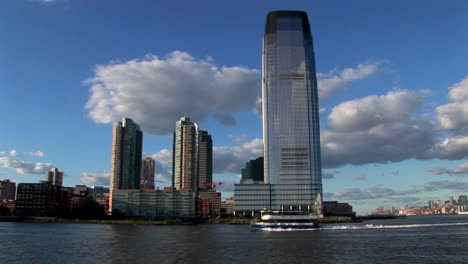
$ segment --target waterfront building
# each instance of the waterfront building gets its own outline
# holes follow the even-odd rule
[[[349,217],[355,217],[356,215],[351,205],[347,203],[341,203],[337,201],[323,201],[323,216],[327,217],[328,216]],[[392,209],[393,213],[394,209]]]
[[[16,188],[16,183],[14,182],[12,182],[8,179],[3,179],[5,180],[0,180],[0,202],[6,202],[13,201],[15,200]]]
[[[140,188],[143,189],[154,190],[155,188],[154,182],[155,168],[155,162],[151,157],[147,157],[142,161],[141,170],[141,179]]]
[[[48,182],[53,185],[63,186],[63,172],[60,172],[58,168],[52,168],[51,170],[45,173],[45,182]]]
[[[15,215],[20,216],[62,216],[68,212],[69,195],[68,189],[59,185],[53,185],[48,182],[43,182],[39,183],[18,183],[16,203]]]
[[[250,161],[246,163],[245,168],[242,169],[241,174],[241,183],[258,182],[263,182],[264,180],[264,160],[263,156],[258,158]]]
[[[178,191],[173,187],[167,187],[162,190],[118,190],[114,191],[113,196],[114,201],[113,204],[114,208],[113,209],[115,214],[121,214],[129,217],[155,219],[190,219],[195,217],[195,192],[184,192]]]
[[[198,173],[198,187],[203,190],[204,189],[210,189],[213,187],[209,184],[212,183],[213,163],[213,157],[212,150],[213,152],[212,140],[211,135],[207,131],[199,130],[198,133],[198,169],[197,167]]]
[[[213,171],[212,152],[212,140],[211,136],[207,131],[199,130],[198,125],[187,117],[183,117],[176,122],[176,127],[174,132],[173,149],[173,170],[172,186],[181,191],[190,191],[197,192],[200,187],[203,190],[212,188],[212,175]]]
[[[197,208],[198,210],[198,215],[202,218],[214,218],[221,215],[221,193],[214,190],[200,190],[198,193],[198,198],[197,200],[198,204]]]
[[[198,186],[197,172],[198,158],[198,125],[187,117],[183,117],[176,122],[176,126],[174,134],[173,147],[173,175],[172,186],[181,191],[196,191]]]
[[[264,167],[265,183],[280,185],[277,195],[272,195],[272,207],[291,206],[296,208],[301,205],[305,206],[314,204],[317,194],[322,193],[318,93],[316,77],[314,52],[311,32],[306,11],[275,11],[268,13],[263,44],[263,81],[262,92],[264,152],[265,158]]]
[[[110,195],[109,192],[110,192],[109,188],[102,187],[98,186],[93,186],[88,189],[89,195],[93,201],[94,200],[97,203],[102,206],[104,206],[105,211],[108,212],[109,210],[109,199]]]
[[[224,217],[229,217],[234,215],[234,209],[235,201],[233,197],[231,197],[221,202],[221,216]]]
[[[110,181],[110,210],[112,210],[112,204],[113,200],[112,196],[114,190],[129,189],[140,189],[140,174],[141,166],[142,148],[143,134],[139,126],[129,118],[124,118],[113,128],[112,151]]]
[[[300,11],[276,11],[268,13],[263,42],[263,66],[262,99],[263,122],[264,158],[264,184],[252,184],[248,186],[241,184],[235,186],[236,213],[241,211],[243,215],[246,209],[257,210],[263,208],[297,210],[309,210],[315,206],[316,200],[322,192],[319,115],[318,94],[315,67],[315,62],[311,31],[306,12]],[[268,200],[263,198],[268,190],[270,191]]]
[[[460,195],[458,199],[458,205],[464,206],[468,205],[468,202],[467,195]]]

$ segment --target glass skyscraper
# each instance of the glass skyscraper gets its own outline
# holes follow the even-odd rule
[[[271,208],[277,208],[302,209],[315,203],[317,195],[322,193],[318,95],[313,45],[311,32],[306,11],[275,11],[268,14],[267,18],[263,43],[263,81],[262,85],[263,111],[264,163],[264,182],[271,185]]]

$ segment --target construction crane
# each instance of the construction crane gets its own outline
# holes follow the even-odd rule
[[[211,183],[206,183],[202,185],[205,188],[211,189],[215,189],[215,187],[223,185],[222,184],[222,182],[209,182]]]

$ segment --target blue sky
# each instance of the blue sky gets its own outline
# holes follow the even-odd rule
[[[112,123],[124,116],[132,117],[144,130],[144,153],[157,159],[158,186],[168,185],[172,139],[170,135],[179,116],[187,115],[212,134],[214,142],[215,180],[224,182],[222,188],[225,197],[229,196],[244,163],[262,154],[261,118],[257,110],[260,91],[262,39],[266,14],[273,10],[303,10],[308,12],[314,39],[320,94],[322,142],[325,199],[348,201],[361,213],[369,212],[378,206],[423,204],[429,199],[443,199],[468,193],[468,20],[468,2],[461,1],[273,1],[153,1],[3,0],[0,4],[0,177],[22,182],[37,182],[52,165],[65,171],[64,185],[86,184],[97,185],[108,182],[110,162]]]

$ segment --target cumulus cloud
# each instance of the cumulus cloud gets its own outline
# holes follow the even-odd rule
[[[350,131],[367,130],[378,125],[385,123],[389,123],[409,120],[411,116],[422,104],[424,97],[424,93],[420,92],[404,90],[398,90],[396,91],[391,91],[386,94],[381,96],[373,95],[358,99],[344,102],[333,108],[328,117],[328,129],[332,131]]]
[[[256,138],[252,140],[242,144],[238,146],[213,146],[213,153],[214,173],[218,173],[229,172],[237,174],[241,174],[241,170],[245,165],[245,163],[253,159],[263,156],[263,139]]]
[[[445,174],[461,176],[468,176],[468,163],[463,163],[454,168],[450,168],[436,167],[430,168],[425,171],[428,173],[434,175],[441,175]]]
[[[453,102],[446,104],[442,105],[436,108],[438,120],[439,127],[444,130],[454,131],[468,127],[468,76],[460,82],[453,85],[449,88],[449,93],[448,97]]]
[[[17,157],[21,156],[21,153],[20,153],[14,149],[12,149],[9,153],[10,156],[13,157]]]
[[[462,159],[468,157],[468,136],[462,135],[453,135],[455,136],[450,136],[446,138],[441,142],[436,144],[425,156],[428,158],[436,158],[450,160],[455,160]]]
[[[323,99],[329,96],[339,90],[342,89],[351,83],[351,82],[364,79],[376,73],[379,69],[380,63],[366,63],[364,64],[360,64],[353,68],[346,68],[340,71],[336,70],[336,69],[328,73],[317,73],[318,90],[319,98]]]
[[[103,171],[99,172],[84,172],[81,177],[80,180],[84,183],[88,185],[99,186],[110,186],[110,172],[108,171]]]
[[[230,125],[236,122],[232,114],[238,111],[247,110],[251,111],[255,107],[256,101],[261,92],[260,85],[261,74],[259,70],[240,67],[217,66],[212,60],[204,60],[196,59],[186,52],[176,51],[163,58],[153,55],[149,55],[142,59],[137,59],[120,63],[113,63],[106,65],[99,65],[94,68],[94,76],[88,79],[85,84],[90,86],[90,97],[85,106],[93,120],[99,123],[109,123],[116,122],[126,116],[130,117],[141,126],[144,131],[159,135],[166,135],[172,133],[176,120],[188,113],[194,120],[203,121],[207,116],[212,116],[223,124]]]
[[[374,163],[398,162],[404,160],[421,156],[433,148],[436,140],[433,130],[434,125],[428,120],[412,117],[421,105],[424,97],[424,92],[417,92],[402,90],[389,92],[381,97],[373,95],[341,103],[332,110],[328,117],[329,128],[321,132],[322,163],[324,168],[338,167],[347,164],[358,165]]]
[[[160,183],[171,183],[172,179],[172,151],[167,149],[163,149],[159,151],[150,155],[150,157],[154,159],[155,161],[155,182]]]
[[[16,173],[23,174],[43,174],[47,171],[54,167],[51,163],[35,163],[27,161],[20,160],[16,158],[12,157],[0,157],[0,165],[4,168],[6,168],[15,169]]]

